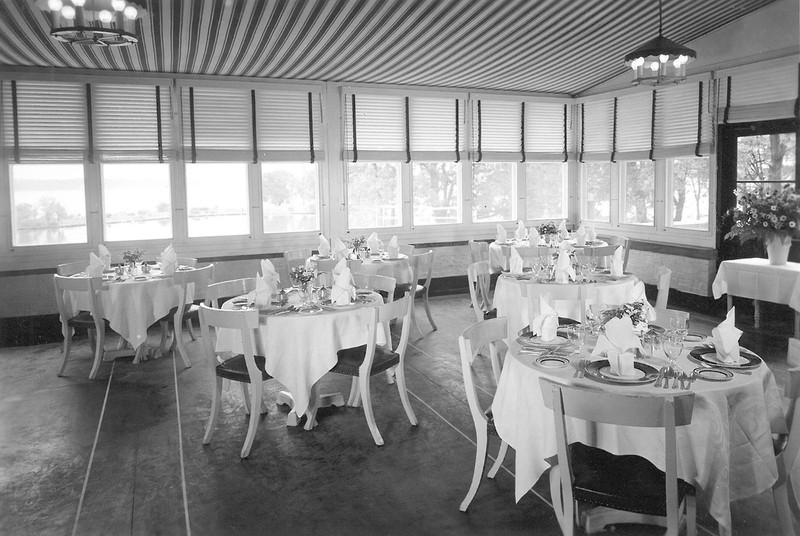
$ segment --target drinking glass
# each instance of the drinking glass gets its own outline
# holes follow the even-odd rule
[[[589,267],[592,272],[596,271],[598,264],[598,260],[596,256],[593,255],[589,257]]]
[[[670,318],[670,329],[674,332],[676,336],[683,340],[688,333],[686,318],[681,316],[674,316]]]
[[[683,349],[683,343],[679,336],[669,336],[661,343],[670,365],[675,370],[681,370],[677,365],[677,359]]]
[[[567,337],[574,350],[571,354],[579,354],[585,344],[587,334],[584,326],[578,324],[574,325],[567,326]]]

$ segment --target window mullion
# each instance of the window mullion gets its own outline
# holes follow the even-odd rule
[[[263,209],[262,178],[261,167],[261,163],[248,163],[248,170],[249,213],[250,227],[251,231],[250,236],[250,240],[256,239],[260,237],[264,234],[263,219],[264,214]]]
[[[90,245],[95,245],[103,242],[103,227],[104,215],[100,172],[100,164],[97,162],[91,163],[86,159],[83,164],[84,172],[84,185],[86,197],[87,231],[87,240]]]
[[[402,229],[405,231],[410,231],[414,229],[416,225],[413,219],[413,171],[412,169],[413,163],[401,163],[402,203]]]

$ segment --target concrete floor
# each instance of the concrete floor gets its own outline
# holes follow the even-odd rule
[[[474,457],[474,431],[462,386],[456,336],[475,320],[466,295],[431,298],[439,331],[431,332],[420,307],[418,311],[425,338],[413,334],[406,364],[411,401],[420,424],[410,427],[395,388],[378,375],[372,379],[373,406],[386,446],[376,447],[359,408],[331,408],[320,411],[318,427],[312,431],[285,427],[286,406],[275,406],[276,384],[268,382],[269,413],[263,416],[249,459],[240,461],[239,453],[248,425],[239,388],[224,393],[223,411],[211,445],[201,446],[213,384],[212,366],[201,358],[201,341],[187,343],[194,367],[187,369],[170,357],[133,365],[128,359],[102,365],[97,380],[87,380],[91,362],[87,340],[77,341],[64,378],[55,376],[61,360],[59,344],[0,349],[0,535],[36,534],[380,534],[561,534],[550,506],[546,476],[518,504],[514,504],[512,452],[495,480],[484,480],[467,514],[457,509],[469,485]],[[792,325],[786,309],[771,309],[765,304],[765,331],[747,331],[742,341],[767,359],[782,387],[785,380],[786,341]],[[778,533],[770,492],[733,504],[734,534],[763,536]],[[721,317],[693,312],[692,330],[707,332]],[[321,391],[347,391],[349,379],[328,375]],[[699,507],[699,535],[716,533],[715,522]],[[634,526],[606,528],[616,534],[657,534],[661,531]],[[741,329],[752,323],[744,306],[739,322]],[[490,440],[490,454],[496,452],[497,442]],[[156,344],[157,334],[153,329],[150,342]]]

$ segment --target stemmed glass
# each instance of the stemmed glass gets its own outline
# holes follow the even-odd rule
[[[679,337],[682,342],[688,332],[686,318],[682,316],[674,316],[670,318],[670,329],[674,332],[676,337]]]
[[[663,340],[662,345],[670,366],[675,370],[681,370],[677,365],[677,359],[683,349],[683,343],[679,335],[673,333],[669,333],[667,337]]]
[[[587,333],[583,325],[577,324],[568,326],[566,330],[567,337],[574,350],[571,355],[579,355],[586,342]]]

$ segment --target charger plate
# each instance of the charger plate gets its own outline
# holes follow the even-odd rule
[[[689,333],[683,338],[684,342],[691,343],[697,343],[705,341],[706,337],[707,336],[696,333]]]
[[[721,368],[714,368],[698,367],[693,370],[694,377],[707,381],[723,382],[731,380],[734,374],[728,370]]]
[[[543,368],[554,369],[563,368],[567,367],[569,363],[569,359],[565,357],[554,355],[547,355],[536,358],[533,363],[538,366]]]
[[[728,364],[720,362],[716,356],[716,349],[713,347],[702,347],[691,350],[688,357],[695,362],[710,365],[714,367],[725,368],[739,370],[750,370],[758,368],[762,364],[762,359],[753,353],[740,347],[740,357],[745,359],[746,363],[736,364]]]
[[[604,383],[635,385],[640,385],[654,382],[658,376],[658,370],[648,364],[638,361],[634,361],[634,367],[637,372],[636,377],[620,377],[615,375],[610,372],[610,364],[608,360],[599,360],[588,363],[585,370],[585,375],[596,381]]]
[[[524,347],[526,346],[547,347],[557,347],[568,343],[568,340],[564,337],[557,335],[553,340],[547,341],[542,340],[540,336],[531,336],[529,333],[525,335],[521,335],[517,338],[517,342]]]

